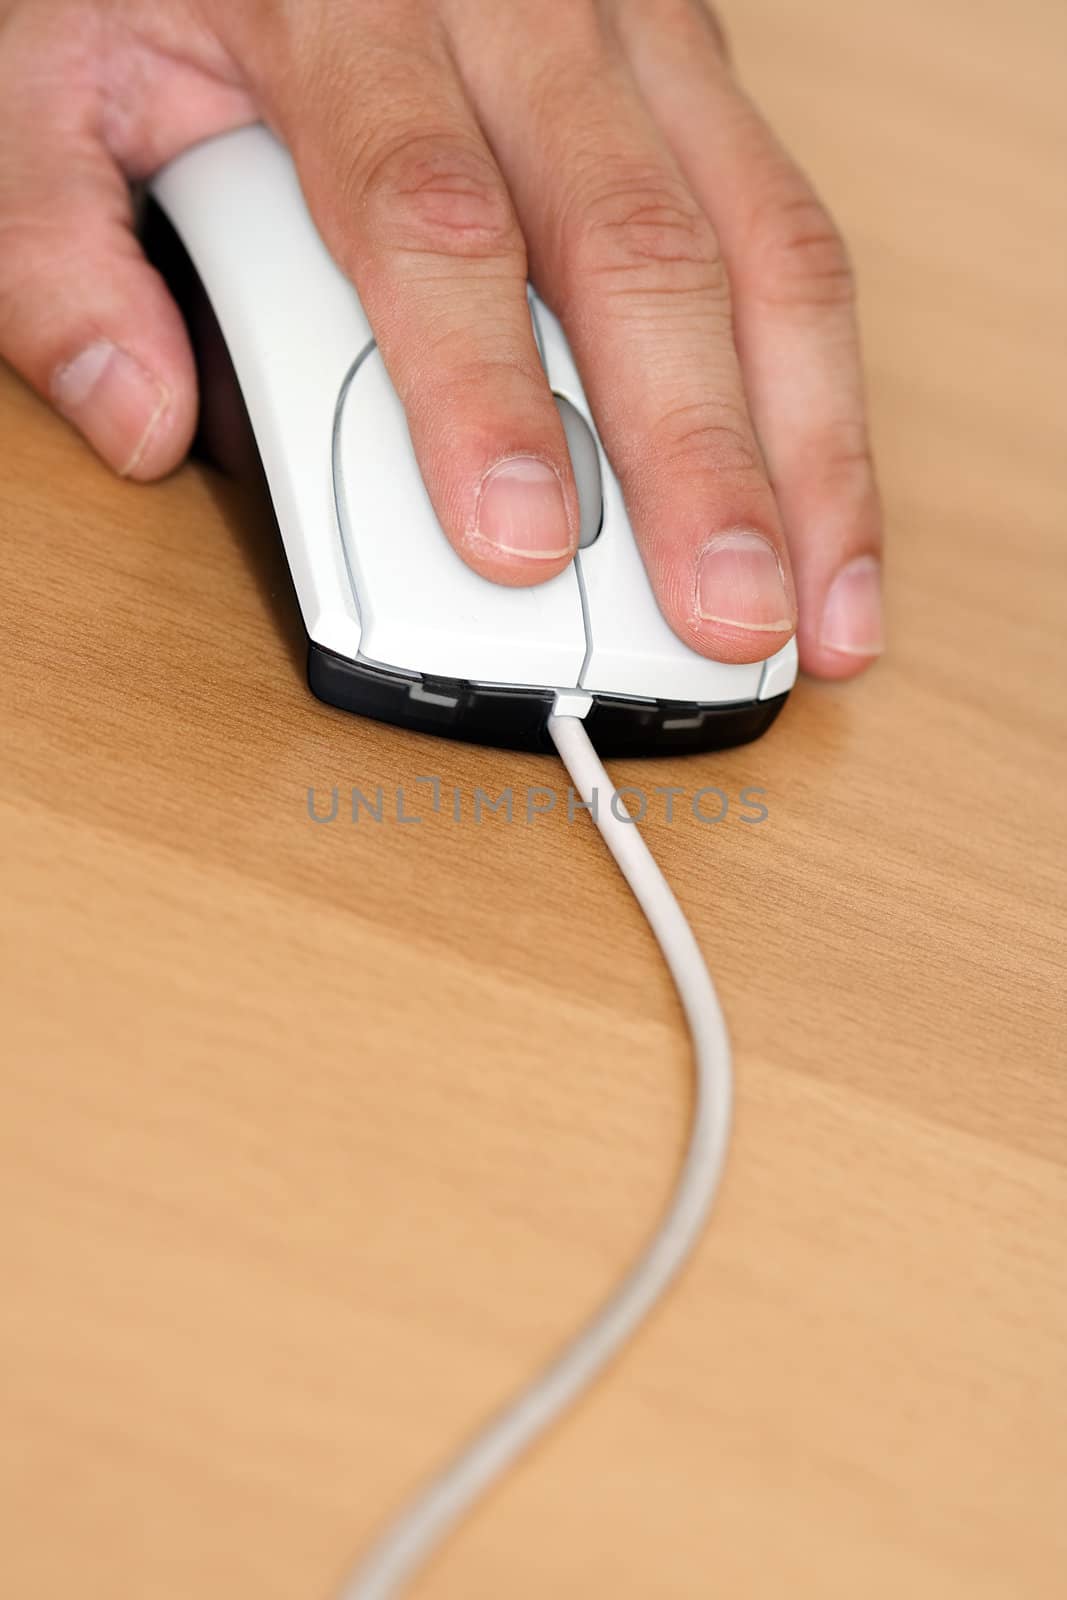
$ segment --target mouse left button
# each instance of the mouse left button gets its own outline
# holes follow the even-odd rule
[[[576,686],[587,646],[580,591],[574,563],[544,583],[510,588],[480,577],[459,557],[439,523],[422,480],[403,409],[377,348],[372,348],[353,371],[340,397],[334,432],[333,473],[338,522],[362,620],[361,659],[399,670],[487,684],[561,688]]]

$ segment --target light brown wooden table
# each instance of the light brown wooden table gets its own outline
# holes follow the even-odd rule
[[[326,1600],[356,1547],[419,1474],[554,1346],[627,1261],[668,1189],[686,1124],[689,1055],[678,1009],[647,932],[589,826],[564,820],[313,825],[305,794],[439,775],[448,789],[561,782],[551,762],[420,740],[329,711],[306,694],[273,558],[245,531],[237,496],[197,468],[148,491],[117,482],[9,375],[1,381],[3,1065],[0,1075],[0,1589],[14,1600]],[[649,830],[716,972],[736,1043],[740,1108],[723,1201],[691,1272],[611,1377],[477,1515],[417,1587],[418,1596],[1038,1600],[1067,1585],[1067,1236],[1063,979],[1064,661],[1064,9],[1060,3],[734,1],[727,15],[746,75],[837,210],[859,264],[875,429],[891,532],[889,657],[864,681],[843,688],[805,682],[763,743],[722,757],[614,766],[627,781],[766,788],[765,825],[650,821]]]

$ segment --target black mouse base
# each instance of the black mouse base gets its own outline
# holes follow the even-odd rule
[[[554,750],[546,726],[555,698],[553,690],[484,684],[399,671],[345,658],[311,642],[308,657],[308,684],[316,697],[329,705],[401,727],[478,744],[540,752]],[[596,693],[584,723],[600,755],[639,755],[654,756],[717,750],[750,743],[771,726],[788,697],[787,693],[772,698],[731,704],[709,704],[630,698]]]

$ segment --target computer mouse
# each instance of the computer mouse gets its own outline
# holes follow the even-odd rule
[[[196,295],[202,311],[189,321],[202,346],[217,329],[227,354],[223,366],[199,353],[203,412],[213,411],[207,385],[236,382],[282,541],[308,642],[308,683],[315,696],[337,707],[419,730],[510,748],[548,749],[547,720],[562,693],[603,753],[662,753],[720,748],[747,742],[771,726],[796,678],[795,640],[764,662],[726,665],[697,654],[675,635],[657,608],[614,472],[608,462],[561,325],[531,287],[528,298],[536,342],[565,427],[581,503],[581,544],[570,567],[541,585],[511,588],[492,583],[467,568],[440,528],[420,475],[405,419],[358,295],[329,254],[307,210],[291,157],[266,127],[252,126],[200,143],[167,165],[150,183],[150,253],[186,307]]]

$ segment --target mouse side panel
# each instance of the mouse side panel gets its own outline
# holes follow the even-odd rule
[[[140,241],[146,258],[161,274],[185,321],[197,368],[199,405],[196,430],[190,453],[244,483],[255,486],[258,494],[269,504],[269,492],[253,430],[236,373],[213,307],[190,257],[175,228],[156,200],[149,194],[145,196],[139,229]]]

